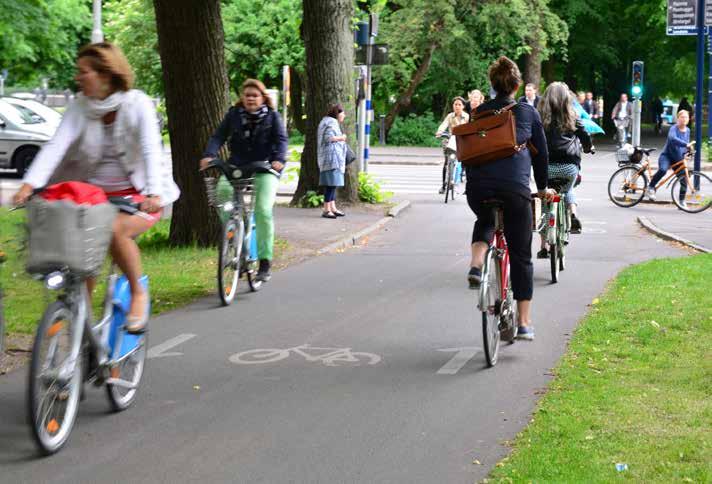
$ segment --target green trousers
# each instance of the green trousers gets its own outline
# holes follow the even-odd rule
[[[275,201],[279,182],[279,178],[269,173],[260,173],[255,175],[255,217],[258,257],[261,260],[267,260],[271,261],[273,257],[274,232],[273,208]]]

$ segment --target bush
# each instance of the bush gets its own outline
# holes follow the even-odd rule
[[[302,133],[295,129],[296,130],[292,130],[289,134],[289,144],[292,145],[304,145],[305,139],[304,135]]]
[[[324,194],[319,194],[315,191],[309,190],[302,197],[299,202],[299,206],[303,208],[313,208],[320,207],[324,202]]]
[[[363,172],[359,172],[359,187],[358,189],[359,199],[363,202],[374,204],[382,203],[393,196],[393,192],[385,192],[381,191],[380,184],[376,182],[370,174]]]
[[[439,147],[441,142],[435,138],[435,133],[440,123],[433,117],[432,113],[428,112],[419,116],[411,114],[404,118],[396,118],[387,138],[387,144],[394,146],[416,146]]]

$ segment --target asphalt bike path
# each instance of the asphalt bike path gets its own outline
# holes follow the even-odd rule
[[[624,266],[652,257],[682,255],[682,251],[645,233],[636,222],[636,210],[617,208],[608,200],[605,182],[616,166],[610,154],[585,159],[584,184],[578,189],[585,234],[573,237],[559,285],[550,284],[549,261],[535,261],[534,322],[538,336],[533,343],[520,342],[502,348],[497,366],[486,370],[481,341],[481,317],[475,307],[475,293],[465,289],[469,241],[474,218],[462,196],[445,206],[434,185],[431,195],[410,197],[414,205],[361,247],[319,257],[281,271],[257,294],[240,293],[230,308],[219,308],[217,295],[151,320],[149,342],[152,351],[138,400],[127,412],[111,414],[103,391],[90,389],[67,447],[54,457],[37,459],[25,419],[26,370],[16,371],[0,381],[0,482],[250,482],[437,482],[470,483],[483,477],[509,451],[504,444],[527,424],[541,389],[546,385],[572,331],[610,279]]]

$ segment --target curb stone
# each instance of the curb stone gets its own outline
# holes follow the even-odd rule
[[[677,242],[702,253],[712,253],[712,249],[710,249],[695,243],[676,234],[664,231],[658,227],[646,217],[640,216],[637,219],[640,225],[649,232],[665,240]]]
[[[405,200],[389,210],[388,215],[374,223],[361,230],[319,249],[317,253],[321,255],[350,247],[355,246],[367,236],[374,232],[378,231],[390,222],[402,211],[410,206],[410,201]]]

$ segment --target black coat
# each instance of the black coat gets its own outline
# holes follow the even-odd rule
[[[576,120],[576,130],[571,132],[567,131],[563,132],[558,129],[552,129],[551,127],[545,131],[550,164],[576,164],[580,169],[581,157],[582,151],[588,153],[591,151],[592,145],[591,137],[584,127],[580,120]]]
[[[540,101],[540,97],[537,95],[534,100],[534,108],[537,109],[539,101]],[[518,100],[518,102],[528,104],[527,101],[526,96],[521,96]]]

